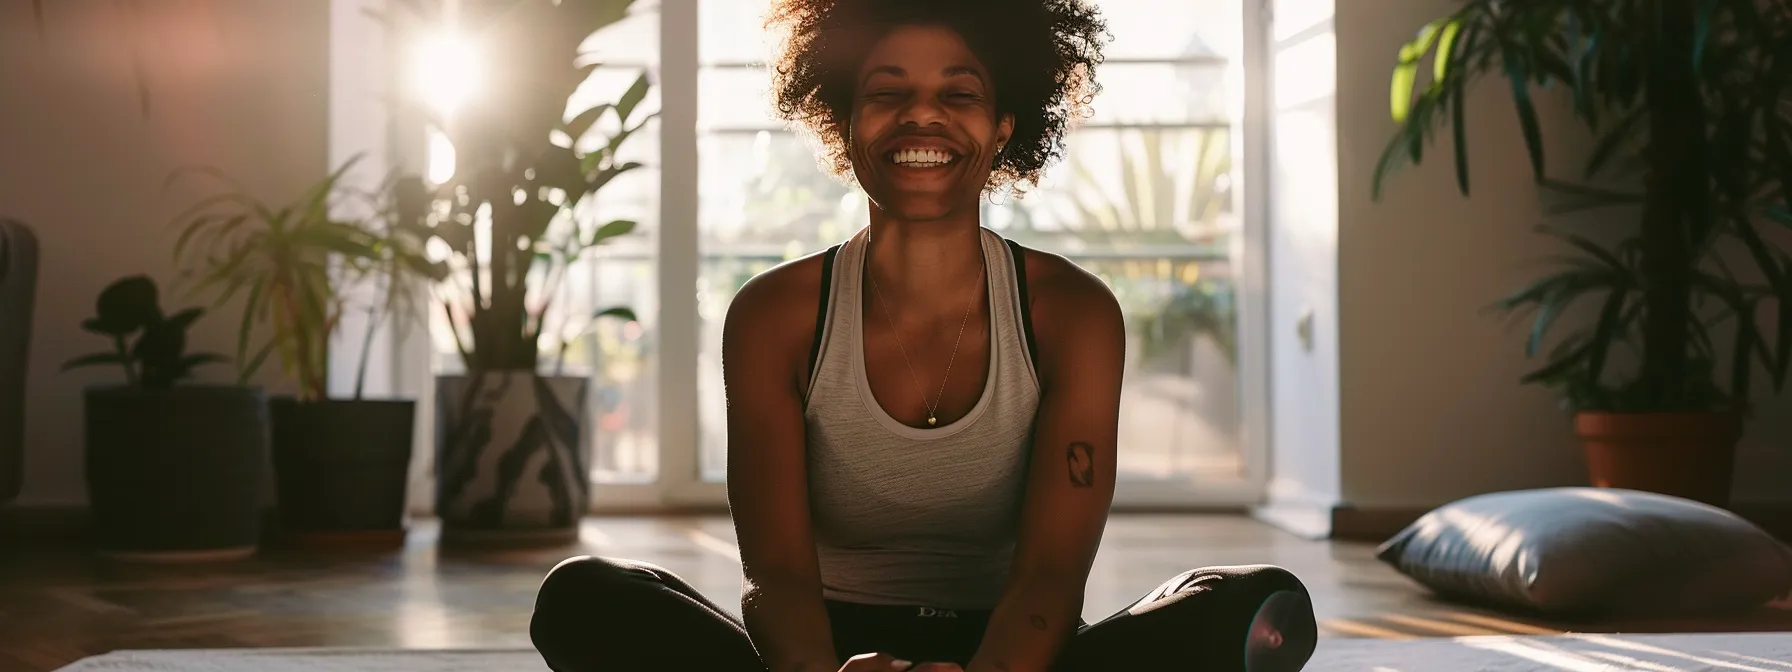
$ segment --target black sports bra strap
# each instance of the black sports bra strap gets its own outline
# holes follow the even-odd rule
[[[818,362],[819,352],[825,333],[827,318],[829,312],[831,295],[831,285],[834,261],[841,245],[836,245],[823,252],[820,288],[816,321],[809,359],[808,375],[812,377]]]
[[[1028,287],[1028,279],[1025,262],[1025,250],[1017,243],[1012,240],[1006,240],[1012,255],[1018,294],[1020,315],[1029,357],[1037,368],[1038,363],[1037,350],[1031,313],[1030,297]]]

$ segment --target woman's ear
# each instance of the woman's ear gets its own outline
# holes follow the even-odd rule
[[[1015,116],[1011,113],[1004,113],[998,124],[996,141],[997,147],[1004,147],[1009,141],[1012,134],[1015,121]]]

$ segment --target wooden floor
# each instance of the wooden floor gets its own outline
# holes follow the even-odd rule
[[[118,649],[325,646],[461,648],[526,646],[529,612],[539,578],[557,562],[572,555],[594,554],[636,558],[668,567],[725,606],[736,606],[740,575],[732,528],[726,518],[634,518],[588,519],[577,546],[530,551],[474,552],[437,548],[434,526],[419,523],[403,551],[370,555],[298,553],[273,550],[244,562],[178,567],[125,566],[101,562],[79,547],[0,547],[0,672],[52,670],[81,658]],[[1305,541],[1241,516],[1126,516],[1113,520],[1090,580],[1087,618],[1093,621],[1122,607],[1176,573],[1196,566],[1269,563],[1289,568],[1308,583],[1325,636],[1402,638],[1486,634],[1546,634],[1566,629],[1439,602],[1373,559],[1371,545]],[[1581,631],[1792,630],[1792,611],[1774,611],[1725,622],[1579,625]]]

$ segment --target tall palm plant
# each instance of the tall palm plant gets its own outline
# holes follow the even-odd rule
[[[446,184],[430,185],[414,175],[398,183],[397,202],[402,226],[418,235],[446,243],[455,272],[442,304],[459,353],[468,370],[516,371],[537,369],[543,332],[566,331],[547,327],[559,288],[573,264],[594,248],[634,231],[637,222],[623,218],[600,223],[590,216],[600,190],[643,164],[622,159],[623,144],[658,115],[640,110],[650,88],[643,74],[614,102],[595,105],[566,121],[568,103],[598,64],[578,65],[579,45],[596,31],[624,19],[633,0],[593,0],[555,4],[546,0],[470,0],[460,3],[461,23],[478,27],[476,36],[494,69],[483,94],[456,118],[431,122],[454,144],[457,172]],[[446,23],[442,4],[428,0],[405,0],[418,26],[439,27]],[[630,308],[603,309],[587,319],[611,316],[634,320]],[[489,240],[482,241],[481,228],[489,232]]]
[[[1734,444],[1759,373],[1766,373],[1776,392],[1783,387],[1792,355],[1792,256],[1772,242],[1774,225],[1792,225],[1786,204],[1792,193],[1792,4],[1754,0],[1470,0],[1450,15],[1428,25],[1402,50],[1392,76],[1392,115],[1401,126],[1376,169],[1374,189],[1379,198],[1386,174],[1404,164],[1421,162],[1436,129],[1449,127],[1459,191],[1469,193],[1469,158],[1464,126],[1471,83],[1491,75],[1510,88],[1535,182],[1557,198],[1553,213],[1622,206],[1641,211],[1633,229],[1619,236],[1550,225],[1542,229],[1571,248],[1561,267],[1496,304],[1496,308],[1532,315],[1526,354],[1539,356],[1554,324],[1584,301],[1597,317],[1550,348],[1544,365],[1522,379],[1559,388],[1576,415],[1596,484],[1654,489],[1717,502],[1727,497]],[[1598,138],[1582,176],[1572,180],[1549,174],[1536,86],[1563,87],[1574,117]],[[1734,274],[1726,256],[1746,256],[1750,273]],[[1652,465],[1631,450],[1640,442],[1656,446]]]
[[[1635,231],[1615,243],[1602,244],[1579,231],[1547,228],[1576,252],[1561,271],[1546,276],[1500,303],[1501,308],[1536,310],[1527,351],[1535,355],[1556,320],[1580,299],[1595,299],[1600,307],[1595,325],[1571,337],[1525,380],[1560,385],[1575,408],[1627,412],[1737,410],[1746,407],[1756,367],[1766,367],[1776,388],[1784,383],[1792,348],[1792,259],[1763,234],[1764,223],[1792,224],[1786,207],[1792,179],[1792,5],[1741,0],[1473,0],[1451,15],[1428,25],[1401,51],[1392,86],[1393,117],[1403,126],[1384,154],[1374,182],[1379,197],[1385,175],[1405,162],[1419,163],[1435,128],[1450,126],[1459,190],[1470,192],[1465,122],[1468,84],[1488,74],[1502,77],[1513,93],[1533,176],[1543,187],[1566,196],[1557,212],[1597,207],[1641,206]],[[1575,117],[1599,136],[1580,183],[1547,174],[1542,127],[1532,86],[1565,86]],[[1720,254],[1730,242],[1742,246],[1764,282],[1748,282],[1731,275]],[[1635,342],[1641,361],[1632,376],[1614,376],[1610,361],[1620,346]],[[1584,183],[1617,175],[1626,166],[1642,169],[1637,188],[1617,189]],[[1736,330],[1728,362],[1720,363],[1711,330],[1727,322]],[[1429,86],[1413,92],[1428,55],[1432,77]],[[1760,328],[1771,307],[1776,334],[1769,340]]]

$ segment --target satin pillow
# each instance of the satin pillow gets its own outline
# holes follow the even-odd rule
[[[1792,593],[1792,550],[1756,526],[1730,512],[1690,500],[1628,490],[1587,488],[1557,488],[1496,493],[1468,498],[1434,509],[1383,544],[1376,554],[1380,560],[1441,595],[1469,602],[1568,617],[1668,617],[1702,615],[1755,608]]]

